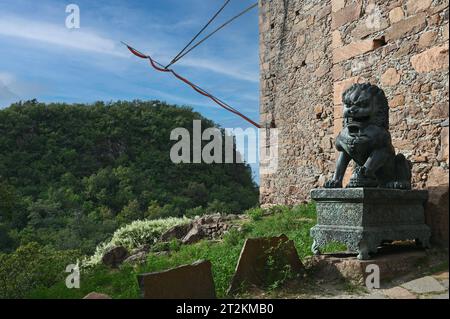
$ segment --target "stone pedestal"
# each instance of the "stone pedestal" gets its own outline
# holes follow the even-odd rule
[[[381,243],[399,240],[414,240],[423,247],[429,247],[430,230],[424,221],[424,206],[428,197],[427,191],[421,190],[403,190],[372,188],[347,188],[345,189],[315,189],[311,191],[311,198],[317,202],[317,225],[312,228],[310,232],[314,240],[312,250],[314,254],[320,254],[320,248],[330,242],[340,242],[346,245],[349,251],[358,252],[358,259],[363,260],[369,259],[369,254],[376,253]]]

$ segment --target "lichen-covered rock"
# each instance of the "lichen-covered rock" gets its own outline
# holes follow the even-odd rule
[[[110,249],[104,254],[102,258],[102,262],[103,264],[112,268],[116,268],[125,261],[125,260],[129,255],[128,251],[125,247],[119,246]]]
[[[127,257],[124,261],[124,263],[136,264],[140,264],[145,262],[147,258],[148,252],[142,251]]]
[[[165,241],[169,241],[175,239],[180,239],[180,240],[185,237],[192,227],[192,223],[187,223],[189,224],[185,224],[177,225],[171,228],[161,235],[160,239],[158,240],[165,242]]]
[[[207,232],[204,231],[204,227],[201,226],[203,225],[195,224],[194,225],[188,233],[182,240],[183,245],[184,244],[193,244],[205,238],[207,238]]]
[[[181,239],[182,244],[192,244],[204,239],[213,240],[221,238],[225,232],[229,231],[232,226],[233,220],[239,219],[239,215],[224,215],[217,213],[218,214],[207,215],[194,219],[191,223],[184,228],[178,227],[170,230],[160,239],[173,238]]]
[[[171,240],[176,239],[180,240],[185,244],[190,244],[195,243],[203,239],[219,239],[224,233],[230,229],[230,225],[234,220],[239,219],[239,215],[231,214],[227,215],[225,214],[215,213],[217,214],[205,215],[197,218],[188,224],[178,225],[173,227],[160,236],[159,242],[168,242]]]

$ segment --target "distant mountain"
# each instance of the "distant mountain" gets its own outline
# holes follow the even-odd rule
[[[170,140],[171,130],[182,127],[192,132],[193,120],[202,120],[202,130],[216,125],[189,108],[170,105],[157,101],[141,101],[106,103],[99,102],[93,105],[42,104],[34,100],[15,104],[0,110],[0,233],[9,235],[0,238],[0,252],[14,249],[17,245],[29,242],[35,242],[61,249],[80,249],[84,252],[92,252],[96,245],[110,236],[116,228],[135,220],[187,215],[191,216],[220,212],[238,213],[258,204],[258,189],[252,179],[250,166],[243,164],[174,164],[170,158],[171,147],[176,142]]]

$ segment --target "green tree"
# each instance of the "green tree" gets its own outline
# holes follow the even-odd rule
[[[64,280],[66,275],[65,270],[67,265],[76,263],[80,255],[78,251],[56,251],[49,248],[41,246],[36,243],[31,243],[20,247],[14,253],[8,254],[4,254],[0,253],[0,298],[24,298],[33,289],[39,287],[49,287],[60,281]]]

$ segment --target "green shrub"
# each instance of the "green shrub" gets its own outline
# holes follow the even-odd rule
[[[173,239],[173,240],[166,242],[158,242],[153,245],[150,250],[152,252],[172,251],[177,251],[179,250],[181,245],[181,241],[177,239]]]
[[[224,243],[230,246],[235,246],[245,239],[245,230],[243,231],[238,231],[237,229],[233,228],[227,232],[223,237],[223,239]]]
[[[111,248],[117,246],[122,246],[130,250],[141,247],[145,245],[153,245],[162,234],[169,229],[174,226],[190,222],[190,219],[186,218],[178,218],[170,217],[170,218],[151,220],[139,220],[118,229],[113,235],[111,240],[98,245],[93,256],[83,261],[83,266],[86,267],[99,264],[104,253]]]
[[[259,208],[253,208],[246,211],[245,214],[246,214],[252,219],[250,220],[256,221],[261,220],[264,215],[264,211],[263,209],[258,207]]]
[[[65,251],[60,251],[54,250],[48,247],[43,247],[36,243],[30,243],[20,247],[15,252],[8,254],[0,254],[0,298],[26,298],[31,290],[36,288],[47,289],[57,283],[64,283],[68,273],[64,273],[68,264],[76,264],[77,260],[80,256],[78,251],[71,250]]]
[[[136,278],[136,273],[132,265],[126,264],[121,266],[120,271],[112,271],[104,265],[97,265],[91,268],[81,270],[80,281],[80,289],[68,289],[63,281],[60,281],[50,288],[38,287],[34,289],[28,294],[28,298],[41,299],[80,299],[89,293],[94,291],[99,293],[103,293],[113,297],[115,299],[121,299],[140,298],[140,293]]]

